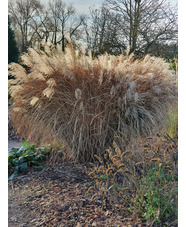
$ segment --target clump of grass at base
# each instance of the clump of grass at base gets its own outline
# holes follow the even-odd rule
[[[29,48],[28,52],[21,57],[22,61],[22,65],[13,63],[9,65],[9,73],[16,78],[10,81],[10,90],[11,96],[14,101],[12,108],[12,118],[13,126],[16,130],[18,134],[23,136],[30,141],[37,142],[50,141],[54,140],[61,141],[66,141],[76,159],[85,162],[94,159],[94,154],[103,155],[106,148],[110,146],[116,136],[124,135],[126,141],[132,137],[153,134],[156,127],[161,124],[166,116],[168,106],[177,99],[176,93],[176,86],[167,62],[166,64],[162,59],[148,56],[139,61],[134,59],[133,54],[125,56],[123,55],[115,56],[104,54],[92,60],[91,51],[87,57],[83,48],[79,51],[74,49],[72,44],[69,40],[69,45],[63,53],[61,47],[51,48],[44,43],[43,51],[35,49]]]
[[[168,114],[167,129],[169,135],[174,138],[178,138],[178,107],[176,106],[177,107],[173,108],[170,109]]]
[[[106,209],[115,209],[120,212],[125,214],[129,210],[133,216],[140,218],[149,225],[161,223],[161,224],[177,222],[178,197],[177,193],[178,187],[178,176],[177,172],[178,168],[178,164],[174,157],[177,155],[177,142],[167,137],[165,138],[155,138],[149,137],[143,140],[137,142],[137,147],[130,148],[130,149],[124,152],[114,143],[107,151],[107,155],[106,159],[96,156],[98,163],[91,164],[91,168],[87,172],[93,181],[86,193],[91,197],[91,199],[96,201],[101,200]]]

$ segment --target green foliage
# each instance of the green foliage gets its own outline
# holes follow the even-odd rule
[[[175,181],[175,177],[170,174],[167,174],[162,167],[157,165],[155,168],[149,170],[146,175],[139,182],[138,186],[138,190],[134,199],[134,209],[138,211],[141,215],[143,219],[151,223],[164,223],[167,221],[174,221],[177,217],[178,208],[177,205],[178,201],[178,197],[177,193],[178,189],[177,185]]]
[[[170,63],[170,69],[173,70],[177,71],[178,65],[178,58],[175,58],[171,60]]]
[[[178,70],[178,57],[175,57],[171,59],[165,58],[163,59],[167,62],[170,63],[170,69],[175,71],[177,74]]]
[[[170,110],[168,116],[167,127],[168,133],[171,137],[176,138],[178,138],[178,109],[177,107],[175,108]]]
[[[25,141],[21,144],[23,145],[20,149],[18,148],[12,148],[9,152],[8,161],[9,175],[9,179],[13,179],[13,177],[19,173],[23,173],[27,171],[29,167],[33,167],[38,171],[42,169],[45,159],[46,161],[46,156],[50,151],[50,150],[46,148],[42,149],[37,147],[37,145],[29,145],[31,144],[27,141]]]
[[[18,51],[17,44],[16,44],[14,31],[12,30],[10,21],[8,19],[8,63],[14,62],[18,62],[19,53]]]

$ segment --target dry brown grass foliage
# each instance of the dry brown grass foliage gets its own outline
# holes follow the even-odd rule
[[[72,43],[69,42],[64,54],[59,46],[55,49],[43,44],[43,51],[30,48],[27,53],[23,55],[21,65],[13,63],[9,65],[9,73],[16,78],[10,81],[10,90],[14,103],[12,106],[12,121],[17,133],[32,141],[65,140],[74,153],[75,157],[83,161],[90,160],[94,154],[102,154],[109,145],[113,142],[114,136],[123,136],[127,138],[138,135],[147,135],[152,133],[156,125],[162,122],[166,114],[167,108],[175,97],[175,88],[172,73],[169,69],[169,65],[159,58],[147,56],[140,60],[134,60],[133,55],[127,56],[122,55],[118,56],[113,56],[106,54],[100,56],[92,60],[91,51],[87,56],[83,47],[80,52],[74,49]]]

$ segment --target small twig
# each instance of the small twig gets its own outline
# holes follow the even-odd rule
[[[176,143],[174,139],[167,133],[166,133],[164,137],[167,139],[171,140],[176,146]]]
[[[178,220],[176,220],[172,222],[167,225],[167,227],[173,226],[173,225],[178,223]]]
[[[15,192],[15,188],[12,180],[11,181],[11,187],[14,192]]]

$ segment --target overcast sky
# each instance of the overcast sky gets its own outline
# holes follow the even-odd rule
[[[72,3],[77,10],[78,12],[83,13],[87,13],[89,11],[89,7],[94,6],[94,5],[97,6],[101,5],[102,1],[103,0],[63,0],[64,2],[70,4],[68,3]]]
[[[76,9],[78,13],[85,13],[85,14],[89,11],[89,7],[96,6],[100,6],[102,2],[102,0],[64,0],[62,1],[69,5],[70,4],[72,4]],[[49,1],[47,0],[41,0],[44,3]]]
[[[78,13],[88,13],[89,9],[89,7],[96,5],[94,6],[100,6],[102,2],[102,0],[63,0],[63,2],[67,3],[65,4],[69,4],[73,3],[72,4],[76,9]],[[173,3],[177,3],[178,0],[169,0]],[[41,0],[44,2],[48,2],[48,0]]]

